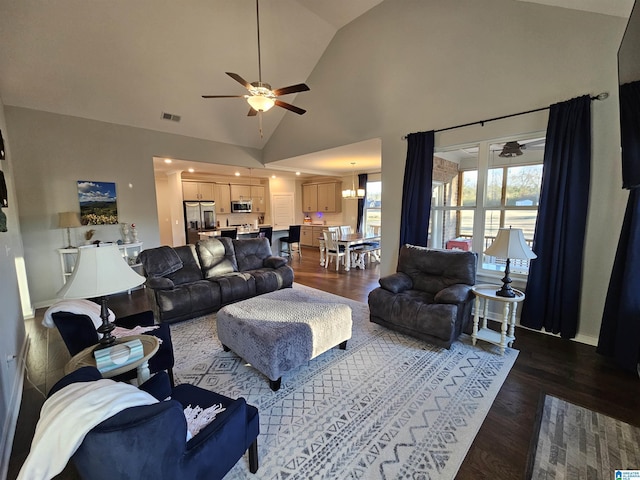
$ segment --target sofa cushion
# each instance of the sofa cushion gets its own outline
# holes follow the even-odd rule
[[[256,283],[255,279],[250,273],[242,272],[234,272],[213,278],[209,281],[212,283],[216,283],[219,285],[222,304],[226,304],[252,297],[256,295]]]
[[[252,238],[251,239],[233,240],[233,244],[239,272],[240,271],[245,271],[259,269],[264,266],[264,260],[273,255],[267,238]]]
[[[174,250],[182,262],[182,268],[166,276],[169,279],[176,285],[181,285],[197,281],[203,279],[193,245],[186,245],[184,246],[174,247]]]
[[[194,317],[212,311],[221,304],[221,294],[219,285],[213,282],[206,280],[201,280],[178,286],[172,290],[159,290],[155,292],[156,298],[161,315],[160,321],[166,321],[167,319],[178,320]]]
[[[238,271],[238,266],[235,255],[234,246],[231,239],[226,237],[212,237],[197,242],[197,255],[199,259],[204,278],[213,278],[233,272]]]
[[[475,284],[476,270],[475,254],[471,252],[444,250],[436,250],[410,245],[404,245],[400,252],[397,270],[410,276],[413,282],[413,288],[434,294],[448,286],[460,283],[470,285]]]
[[[151,250],[145,250],[140,253],[139,258],[147,275],[151,277],[156,276],[166,276],[178,270],[183,267],[183,263],[173,247],[166,246],[162,246]]]

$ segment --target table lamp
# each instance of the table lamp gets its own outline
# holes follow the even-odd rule
[[[60,212],[58,215],[58,228],[66,228],[67,230],[67,248],[74,248],[71,244],[70,232],[70,228],[73,228],[82,226],[77,212]]]
[[[78,248],[78,256],[73,273],[68,281],[57,294],[58,298],[69,299],[83,299],[100,297],[102,325],[96,329],[102,335],[99,348],[109,347],[115,343],[116,338],[110,334],[116,326],[108,320],[107,295],[129,290],[145,282],[145,278],[134,271],[125,261],[120,251],[116,245],[102,246],[83,246]]]
[[[506,258],[505,276],[502,279],[503,284],[500,290],[496,291],[497,296],[512,298],[516,296],[510,285],[512,281],[509,276],[510,272],[510,259],[533,259],[537,257],[536,255],[529,247],[526,243],[521,229],[514,229],[510,228],[500,228],[494,242],[486,249],[484,253],[498,258]]]

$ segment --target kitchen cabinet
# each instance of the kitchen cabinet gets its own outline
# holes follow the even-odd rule
[[[303,212],[318,212],[317,196],[318,188],[318,184],[305,184],[302,186],[303,194]]]
[[[341,190],[341,183],[323,183],[318,185],[318,198],[317,202],[318,206],[318,211],[327,212],[340,212],[342,203]]]
[[[235,185],[233,184],[230,186],[231,200],[236,201],[249,200],[251,197],[251,185]]]
[[[206,182],[182,182],[183,196],[183,200],[187,201],[194,200],[205,200],[210,201],[214,200],[214,183]]]
[[[303,184],[302,188],[303,194],[303,212],[313,212],[336,213],[341,212],[342,203],[341,192],[341,182],[326,182],[328,183],[307,184]]]
[[[324,226],[315,226],[303,225],[301,228],[301,245],[305,246],[314,247],[319,247],[320,243],[320,238],[324,229],[328,227]]]
[[[266,204],[267,204],[265,196],[265,187],[260,185],[252,185],[250,188],[250,192],[252,203],[252,211],[255,212],[262,213],[266,211]]]
[[[216,213],[220,213],[227,214],[231,212],[231,201],[230,186],[227,184],[214,184],[214,198],[215,203]]]

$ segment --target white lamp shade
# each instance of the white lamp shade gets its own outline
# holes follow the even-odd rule
[[[247,101],[254,110],[258,111],[262,111],[266,112],[267,111],[274,106],[275,102],[273,99],[260,95],[248,96]]]
[[[536,255],[529,247],[526,243],[521,229],[501,228],[498,232],[497,236],[493,243],[486,249],[484,253],[498,258],[521,259],[533,259],[537,257]]]
[[[58,215],[58,228],[67,228],[78,227],[82,226],[80,220],[78,212],[60,212]]]
[[[75,299],[81,299],[99,297],[128,290],[138,286],[145,282],[145,278],[134,271],[126,262],[117,246],[113,245],[106,246],[86,246],[78,248],[78,256],[73,273],[68,281],[57,294],[58,298]]]

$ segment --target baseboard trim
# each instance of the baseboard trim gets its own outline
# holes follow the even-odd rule
[[[7,478],[10,459],[17,422],[21,404],[23,387],[24,387],[25,368],[29,346],[29,338],[26,334],[20,353],[16,359],[19,365],[19,367],[9,399],[9,403],[0,441],[0,454],[2,455],[0,465],[0,478]]]

